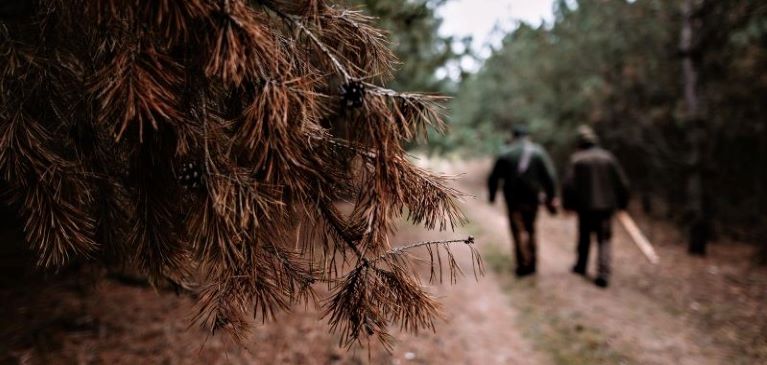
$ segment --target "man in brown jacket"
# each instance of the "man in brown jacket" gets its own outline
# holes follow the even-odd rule
[[[574,273],[585,275],[590,248],[591,235],[595,234],[598,245],[598,272],[594,284],[607,288],[611,269],[611,252],[612,218],[615,212],[626,208],[629,198],[628,181],[621,167],[612,154],[598,146],[598,138],[591,128],[585,126],[578,129],[578,150],[571,158],[564,184],[563,204],[565,209],[578,212],[578,230],[577,261],[573,269]]]

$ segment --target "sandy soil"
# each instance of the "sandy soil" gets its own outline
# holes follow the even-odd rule
[[[536,342],[536,349],[546,352],[558,363],[714,364],[757,363],[767,361],[764,352],[767,341],[767,315],[756,308],[767,299],[767,269],[754,267],[750,259],[754,252],[753,247],[735,243],[712,245],[709,258],[695,258],[687,255],[682,240],[670,225],[654,221],[641,224],[645,232],[656,245],[662,260],[657,267],[647,262],[622,229],[615,223],[616,236],[613,243],[614,276],[609,289],[603,291],[582,278],[569,273],[575,259],[576,223],[573,215],[550,216],[541,212],[539,223],[539,272],[536,277],[519,281],[511,278],[511,249],[505,213],[500,203],[493,207],[488,205],[482,188],[489,161],[478,163],[441,166],[448,173],[464,173],[457,183],[463,191],[478,192],[477,198],[467,201],[465,210],[481,233],[478,237],[485,246],[486,257],[497,271],[506,273],[499,284],[507,290],[510,305],[524,314],[519,328]],[[590,270],[596,269],[593,253]]]
[[[709,258],[690,258],[671,227],[657,222],[641,224],[655,244],[663,260],[657,267],[646,263],[619,228],[614,243],[615,274],[610,289],[602,290],[569,272],[574,259],[575,217],[541,215],[539,272],[536,277],[518,280],[511,275],[512,261],[506,217],[500,205],[486,205],[483,190],[488,162],[435,166],[446,173],[465,173],[456,183],[463,190],[478,197],[465,201],[464,208],[472,222],[455,233],[429,233],[404,225],[394,241],[403,243],[437,238],[475,236],[488,265],[488,274],[477,282],[470,274],[455,285],[431,285],[430,290],[442,299],[446,320],[438,324],[437,333],[399,334],[393,353],[387,353],[378,346],[348,351],[337,347],[338,338],[329,333],[316,308],[303,308],[281,315],[277,322],[257,325],[245,349],[188,325],[193,303],[188,298],[104,279],[92,287],[68,272],[54,277],[28,271],[18,258],[2,255],[0,285],[0,364],[326,364],[754,364],[767,362],[767,316],[761,309],[767,297],[767,270],[750,265],[749,257],[754,248],[741,244],[713,245]],[[462,264],[471,265],[468,251],[458,247],[454,250]],[[3,241],[18,240],[17,235],[5,234]]]

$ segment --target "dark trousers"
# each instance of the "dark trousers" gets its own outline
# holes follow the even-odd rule
[[[578,213],[578,235],[577,252],[578,258],[574,270],[585,273],[588,261],[591,243],[591,236],[595,234],[598,247],[598,269],[597,274],[599,278],[608,279],[611,271],[611,251],[612,223],[613,211],[587,211]]]
[[[537,205],[508,205],[508,212],[517,267],[515,272],[522,274],[533,272],[536,270],[537,257],[536,256],[537,246],[535,230],[535,224],[538,209]]]

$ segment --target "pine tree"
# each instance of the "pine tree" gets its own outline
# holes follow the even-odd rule
[[[404,254],[414,247],[427,247],[433,262],[441,262],[447,252],[448,269],[454,276],[457,267],[448,246],[456,242],[473,243],[473,238],[449,242],[427,242],[393,250],[388,238],[402,215],[429,229],[448,229],[463,220],[457,204],[458,194],[442,178],[411,165],[402,144],[423,135],[427,127],[442,129],[441,97],[397,92],[381,86],[390,80],[394,60],[385,34],[373,26],[371,17],[324,0],[27,0],[1,3],[0,10],[0,170],[11,201],[17,206],[29,245],[36,251],[40,267],[57,269],[75,260],[89,260],[113,267],[137,267],[157,285],[168,283],[198,293],[197,321],[211,331],[225,330],[241,340],[247,331],[250,314],[266,320],[296,303],[312,301],[324,306],[332,328],[341,332],[347,345],[369,336],[388,341],[387,328],[392,322],[412,331],[432,327],[439,308],[409,268]],[[327,283],[332,291],[327,301],[317,299],[314,283]],[[350,201],[351,213],[341,213],[337,201]]]

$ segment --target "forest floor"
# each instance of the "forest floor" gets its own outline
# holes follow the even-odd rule
[[[490,161],[465,163],[435,164],[438,171],[463,174],[455,181],[458,188],[477,197],[465,199],[464,210],[471,222],[456,232],[434,233],[403,224],[394,242],[474,236],[487,265],[487,275],[476,281],[472,275],[469,251],[459,246],[453,251],[468,274],[454,285],[428,285],[444,306],[445,320],[438,323],[436,333],[398,334],[394,350],[389,354],[378,345],[348,351],[338,347],[338,337],[330,333],[320,310],[302,308],[280,315],[276,323],[258,324],[244,349],[189,325],[194,303],[189,298],[105,279],[91,286],[66,273],[55,277],[26,272],[17,259],[0,254],[0,364],[290,364],[750,364],[767,363],[767,281],[767,269],[753,265],[754,247],[738,243],[712,244],[707,258],[689,257],[673,227],[661,222],[640,219],[640,225],[655,244],[662,261],[657,267],[646,262],[617,224],[614,242],[614,276],[606,291],[569,272],[574,260],[575,218],[567,214],[554,217],[541,213],[539,223],[539,273],[534,277],[515,279],[506,216],[501,204],[487,205],[483,185]],[[0,240],[19,240],[18,234],[6,232]]]

